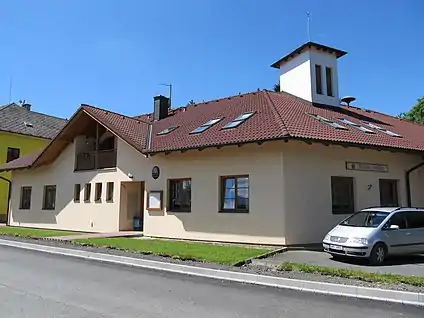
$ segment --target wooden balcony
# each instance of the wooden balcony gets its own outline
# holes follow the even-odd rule
[[[83,152],[76,155],[75,170],[76,171],[96,170],[100,169],[111,168],[115,168],[117,161],[117,152],[115,148],[111,150],[106,150],[87,152]]]

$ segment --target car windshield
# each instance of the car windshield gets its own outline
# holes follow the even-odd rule
[[[344,226],[361,227],[368,227],[375,228],[379,226],[390,213],[389,212],[375,211],[361,211],[354,214],[340,223],[340,225]]]

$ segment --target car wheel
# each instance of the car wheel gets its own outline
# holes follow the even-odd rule
[[[384,263],[386,257],[387,251],[386,247],[385,245],[381,243],[377,243],[373,248],[370,254],[369,261],[371,265],[380,265]]]

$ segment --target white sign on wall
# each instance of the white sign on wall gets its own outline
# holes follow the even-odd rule
[[[382,164],[365,163],[357,162],[346,162],[346,169],[349,170],[364,171],[381,172],[386,173],[390,170],[389,169],[388,165]]]

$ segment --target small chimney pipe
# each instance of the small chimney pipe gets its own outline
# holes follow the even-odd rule
[[[23,106],[26,110],[31,111],[31,104],[27,103],[22,104],[22,108]]]

